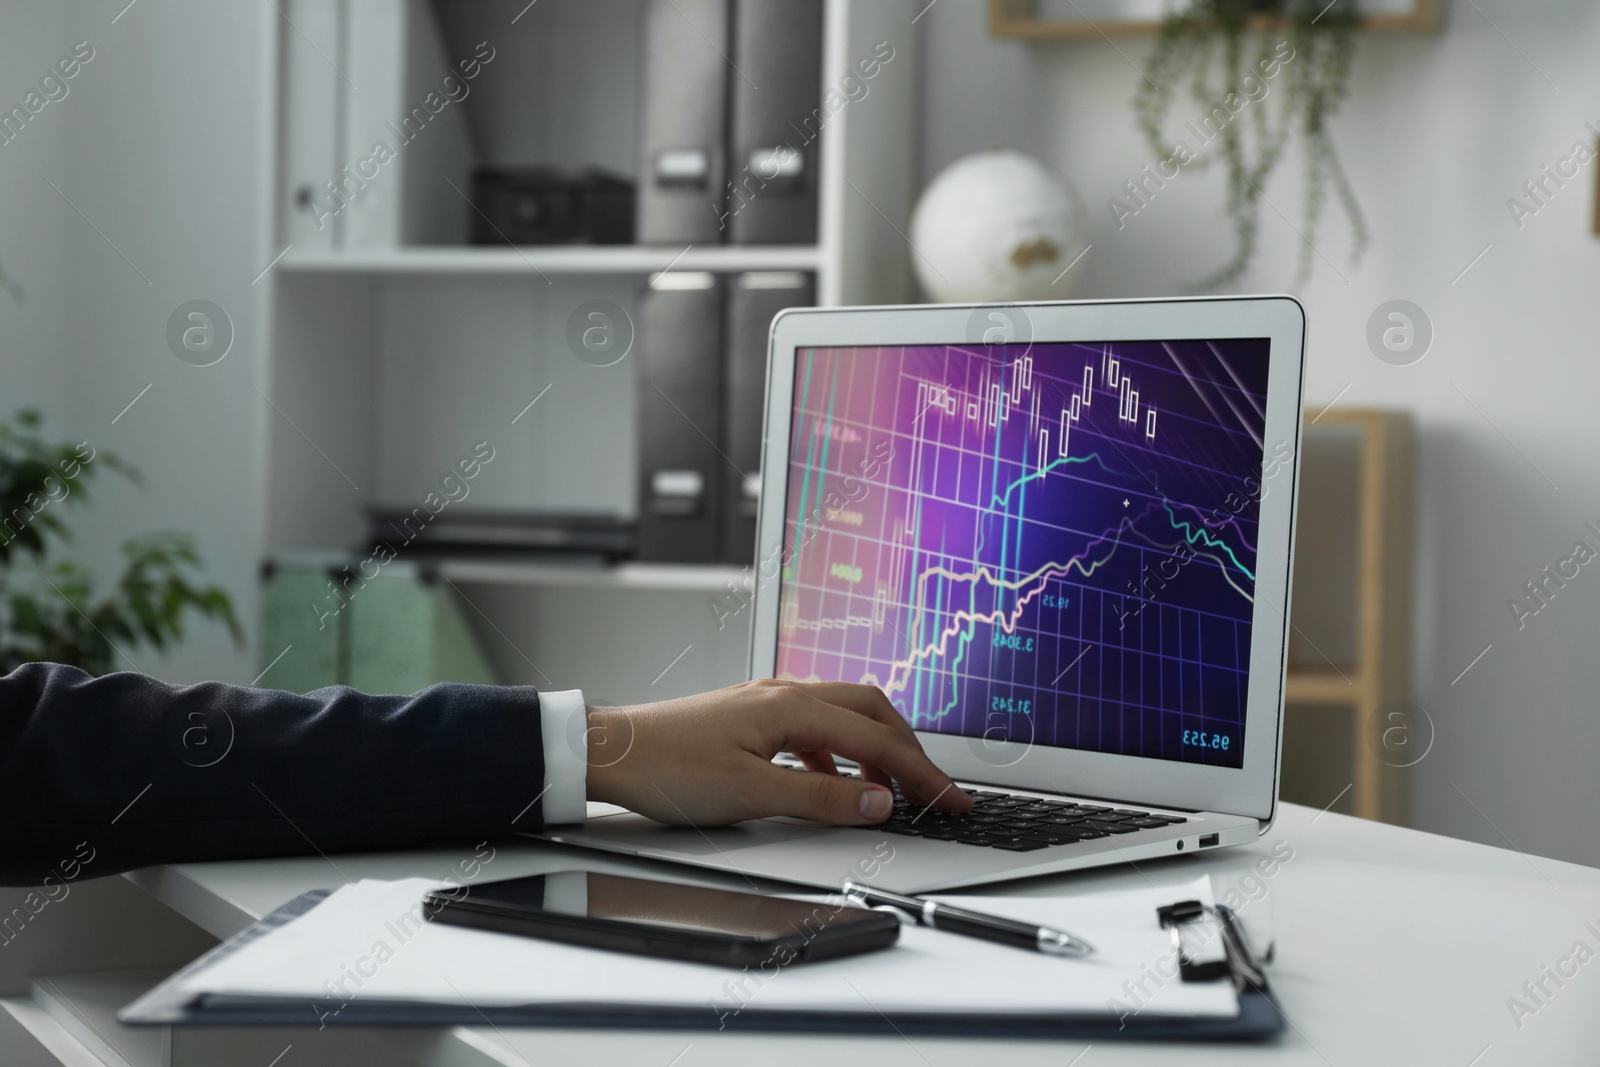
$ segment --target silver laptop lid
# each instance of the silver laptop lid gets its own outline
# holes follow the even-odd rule
[[[752,645],[752,675],[877,683],[916,729],[931,756],[956,778],[1272,818],[1276,794],[1303,381],[1304,313],[1292,297],[1177,300],[799,310],[779,315],[772,329]]]

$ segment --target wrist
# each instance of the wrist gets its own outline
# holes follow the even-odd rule
[[[631,725],[623,708],[589,706],[585,708],[586,769],[586,794],[588,800],[607,803],[619,803],[622,772],[619,766],[631,745],[632,739]]]

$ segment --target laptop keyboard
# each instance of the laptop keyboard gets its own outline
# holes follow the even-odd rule
[[[912,803],[897,791],[893,810],[888,820],[877,828],[885,832],[1019,852],[1026,852],[1187,822],[1185,817],[1128,808],[1118,808],[1061,800],[1050,800],[991,791],[966,789],[975,804],[965,815],[955,815]]]
[[[965,815],[955,815],[912,803],[895,785],[893,811],[883,824],[858,828],[1018,852],[1026,852],[1186,823],[1186,816],[969,788],[962,788],[975,802]],[[779,765],[796,770],[803,769],[798,762],[784,756]],[[859,779],[859,771],[850,767],[839,767],[840,775]]]

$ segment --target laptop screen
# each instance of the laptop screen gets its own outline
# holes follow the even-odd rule
[[[1289,450],[1263,448],[1270,342],[1256,339],[798,349],[796,360],[775,672],[781,678],[844,680],[878,685],[918,730],[1239,768],[1243,763],[1259,508]]]

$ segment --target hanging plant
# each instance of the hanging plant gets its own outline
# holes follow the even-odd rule
[[[1359,17],[1351,0],[1329,4],[1327,0],[1192,0],[1165,17],[1144,80],[1134,101],[1140,127],[1157,158],[1174,160],[1180,166],[1206,167],[1219,155],[1226,169],[1225,206],[1236,236],[1234,257],[1196,285],[1205,291],[1228,287],[1244,273],[1257,251],[1263,190],[1296,132],[1304,152],[1306,176],[1300,230],[1303,239],[1294,287],[1307,281],[1328,194],[1331,189],[1351,224],[1351,261],[1358,262],[1369,241],[1365,221],[1332,139],[1328,124],[1346,97]],[[1167,128],[1175,105],[1175,87],[1185,87],[1201,113],[1176,135]]]

